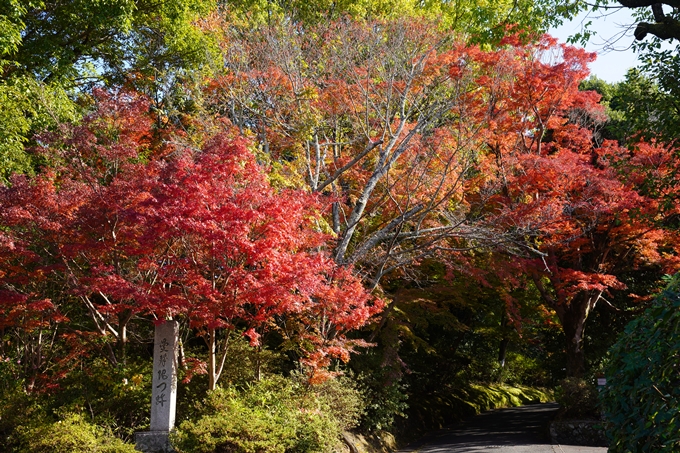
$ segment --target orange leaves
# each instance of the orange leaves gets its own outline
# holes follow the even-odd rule
[[[595,143],[593,131],[606,119],[597,94],[578,91],[579,83],[587,74],[587,64],[594,56],[546,38],[534,45],[508,48],[496,52],[493,58],[483,57],[479,64],[483,71],[477,82],[482,84],[488,119],[487,152],[479,157],[479,195],[468,199],[487,210],[499,229],[512,236],[527,251],[514,263],[521,268],[507,271],[531,276],[545,303],[555,310],[567,337],[568,373],[582,373],[578,360],[581,354],[583,326],[588,315],[602,297],[625,294],[624,278],[636,272],[678,271],[676,235],[659,222],[664,216],[677,211],[677,204],[670,207],[668,201],[678,186],[673,179],[678,167],[672,153],[654,144],[640,144],[630,152],[613,142]]]
[[[572,300],[575,295],[581,292],[588,292],[593,291],[600,292],[604,292],[610,289],[626,289],[625,285],[612,275],[600,273],[584,272],[572,269],[563,269],[559,271],[560,282],[556,289],[559,291],[563,291],[567,294],[568,300]]]

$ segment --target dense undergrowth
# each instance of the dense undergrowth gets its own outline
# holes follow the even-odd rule
[[[179,453],[307,453],[341,451],[344,431],[353,430],[373,435],[384,430],[356,430],[366,413],[366,389],[358,387],[357,380],[347,376],[341,376],[317,385],[309,385],[301,375],[294,373],[288,377],[269,375],[260,380],[227,385],[207,394],[204,398],[192,401],[189,389],[183,389],[178,412],[178,426],[172,436],[173,445]],[[112,393],[109,398],[98,398],[106,392],[101,386],[97,396],[95,385],[89,400],[66,402],[66,393],[44,394],[27,394],[6,382],[0,402],[0,433],[5,450],[10,453],[61,452],[133,453],[133,432],[148,429],[148,419],[141,418],[141,423],[129,425],[131,402],[146,395],[146,386]],[[408,409],[396,416],[389,429],[400,444],[414,440],[420,434],[489,409],[551,400],[551,393],[543,390],[499,384],[471,385],[456,388],[444,386],[441,392],[424,400],[410,401]],[[142,415],[146,412],[146,401],[134,410]],[[126,384],[122,381],[113,387],[123,388]]]

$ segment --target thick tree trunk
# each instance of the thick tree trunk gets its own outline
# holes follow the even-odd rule
[[[581,292],[571,299],[570,303],[566,304],[562,308],[558,313],[566,339],[566,352],[567,358],[566,369],[568,377],[582,378],[585,374],[584,334],[586,321],[590,313],[595,306],[601,295],[601,292]]]
[[[569,310],[562,321],[562,325],[565,336],[565,349],[567,358],[566,365],[567,376],[579,378],[583,377],[585,373],[585,358],[583,346],[583,328],[585,323],[585,319],[581,317]]]
[[[539,277],[534,276],[534,281],[544,301],[548,303],[555,311],[559,319],[566,338],[565,352],[567,356],[566,367],[567,376],[579,378],[585,376],[584,334],[585,323],[590,313],[602,295],[602,291],[586,291],[578,293],[572,299],[554,297],[546,288]]]

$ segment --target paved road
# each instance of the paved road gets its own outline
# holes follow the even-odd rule
[[[418,443],[400,451],[400,453],[478,453],[482,452],[499,453],[606,453],[608,448],[558,445],[551,445],[546,428],[547,424],[557,410],[558,404],[538,404],[486,412],[463,423],[457,424],[432,434]]]

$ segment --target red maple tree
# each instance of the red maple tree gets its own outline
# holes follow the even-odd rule
[[[648,196],[623,168],[641,159],[633,157],[615,143],[606,142],[600,146],[593,139],[592,123],[603,116],[597,93],[579,91],[578,84],[587,74],[587,63],[593,57],[580,50],[557,44],[546,36],[532,53],[520,53],[512,60],[519,70],[513,70],[512,77],[500,78],[507,83],[495,85],[498,100],[493,132],[485,165],[483,189],[494,194],[490,199],[497,215],[497,221],[514,234],[518,243],[529,252],[517,261],[520,270],[531,278],[545,303],[555,311],[566,337],[567,375],[581,377],[585,371],[583,340],[586,320],[598,302],[607,303],[612,290],[623,290],[626,286],[618,277],[625,272],[644,267],[659,267],[671,272],[676,269],[674,233],[660,226],[661,207],[659,200]],[[507,71],[508,66],[491,61],[488,69],[498,74]],[[545,56],[545,51],[558,56],[556,65]],[[669,151],[656,147],[656,151],[662,154]]]
[[[248,140],[217,136],[203,149],[154,146],[145,100],[131,93],[99,93],[99,110],[78,127],[65,128],[58,136],[44,137],[43,153],[53,160],[53,167],[33,178],[17,177],[0,194],[3,210],[0,219],[3,228],[0,255],[0,280],[3,290],[3,324],[17,322],[16,305],[24,306],[41,319],[50,315],[51,323],[68,320],[54,316],[61,303],[79,301],[89,314],[98,334],[116,337],[119,355],[109,346],[109,361],[116,363],[124,353],[127,325],[133,315],[151,315],[156,318],[186,316],[209,343],[208,368],[211,389],[217,384],[227,347],[220,349],[216,333],[221,329],[243,329],[254,345],[258,342],[258,331],[272,327],[277,317],[297,317],[315,348],[304,352],[313,371],[324,364],[324,356],[346,358],[351,345],[342,334],[364,324],[381,306],[365,291],[350,269],[338,267],[324,249],[328,238],[315,225],[323,208],[316,196],[295,190],[274,190],[248,147]],[[23,323],[22,329],[42,329],[45,325]]]

